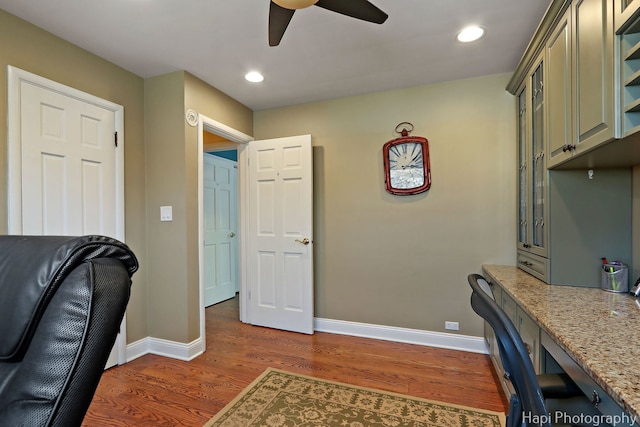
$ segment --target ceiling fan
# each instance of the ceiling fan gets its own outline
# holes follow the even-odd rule
[[[278,46],[292,17],[296,10],[315,5],[334,12],[373,23],[382,24],[389,16],[367,0],[271,0],[270,4],[269,19],[269,46]]]

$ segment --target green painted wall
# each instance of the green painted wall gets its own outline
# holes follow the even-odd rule
[[[180,71],[147,79],[144,86],[145,100],[145,129],[148,151],[146,167],[147,177],[147,219],[149,262],[151,267],[149,271],[149,336],[185,343],[191,342],[199,337],[198,214],[197,176],[198,166],[198,138],[197,127],[191,127],[185,122],[186,109],[192,109],[247,134],[251,134],[253,112],[246,107],[186,72]],[[173,222],[160,222],[160,206],[173,206]]]
[[[467,274],[480,271],[482,263],[515,264],[515,189],[516,163],[514,98],[504,90],[510,75],[504,74],[475,79],[463,80],[263,111],[254,113],[254,136],[259,139],[311,133],[313,138],[314,156],[314,194],[315,292],[317,317],[444,332],[444,321],[459,321],[461,334],[482,335],[482,323],[470,308]],[[429,139],[432,171],[432,188],[426,193],[413,196],[392,196],[384,190],[382,145],[395,137],[394,128],[406,120],[415,126],[414,135]]]

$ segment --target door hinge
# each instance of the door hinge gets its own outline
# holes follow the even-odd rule
[[[114,135],[114,139],[115,147],[118,147],[118,132],[116,131]]]

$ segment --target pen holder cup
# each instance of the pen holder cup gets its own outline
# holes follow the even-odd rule
[[[601,288],[606,291],[623,293],[624,292],[628,292],[628,269],[627,265],[605,264],[602,267],[602,277]]]

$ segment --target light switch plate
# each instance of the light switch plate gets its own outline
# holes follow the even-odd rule
[[[160,220],[163,221],[172,221],[172,206],[161,206],[160,209]]]

